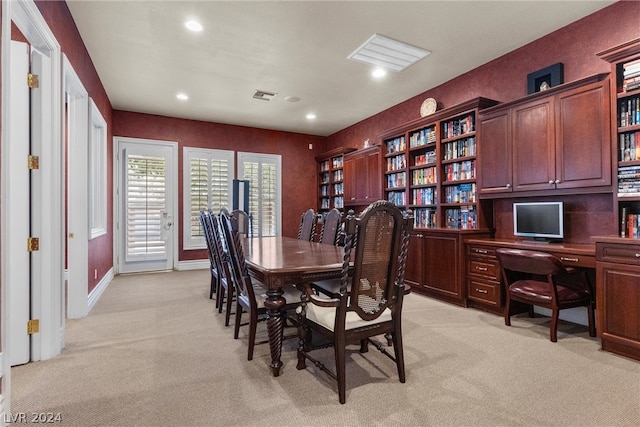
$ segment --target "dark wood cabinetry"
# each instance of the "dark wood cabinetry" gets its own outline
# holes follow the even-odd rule
[[[382,199],[382,185],[381,146],[374,146],[365,149],[354,151],[344,155],[344,194],[345,198],[344,202],[345,206],[361,206],[368,205],[373,202]]]
[[[602,342],[602,349],[639,360],[640,358],[640,241],[636,239],[616,238],[596,238],[596,298],[597,330]]]
[[[344,154],[355,150],[351,148],[340,148],[322,154],[316,157],[318,168],[318,203],[317,212],[325,212],[331,209],[336,208],[340,209],[344,207],[344,172],[343,168],[344,160]]]
[[[482,111],[480,119],[480,133],[483,143],[479,150],[479,192],[482,198],[495,197],[501,193],[528,192],[532,195],[546,193],[561,194],[556,190],[570,190],[599,187],[598,191],[611,191],[611,153],[610,118],[608,112],[610,108],[609,85],[605,75],[598,75],[530,95],[524,98]]]
[[[497,313],[502,314],[504,302],[504,291],[500,281],[500,267],[494,252],[496,248],[480,244],[471,243],[466,245],[466,275],[467,297],[469,301],[469,305],[475,306],[476,305]]]

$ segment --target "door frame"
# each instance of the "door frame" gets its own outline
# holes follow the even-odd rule
[[[174,141],[159,140],[114,136],[113,139],[113,163],[114,167],[113,180],[113,204],[114,208],[113,223],[114,236],[113,243],[113,258],[114,274],[120,274],[120,258],[125,256],[120,253],[123,246],[122,232],[119,227],[123,207],[121,202],[122,182],[122,163],[123,159],[120,157],[121,149],[121,143],[129,143],[153,146],[159,146],[171,148],[172,152],[170,159],[172,162],[169,173],[167,177],[167,187],[174,195],[172,204],[173,216],[173,224],[170,231],[173,242],[171,253],[167,254],[174,270],[178,268],[179,240],[178,242],[179,217],[180,213],[178,210],[179,203],[178,182],[179,168],[178,159],[178,143]]]
[[[64,315],[62,311],[64,270],[63,259],[64,247],[63,232],[64,218],[63,187],[64,158],[62,145],[61,110],[61,51],[58,43],[39,10],[32,0],[18,1],[2,1],[2,139],[0,144],[2,167],[0,179],[2,197],[3,201],[12,192],[6,166],[11,161],[25,162],[25,159],[12,159],[8,137],[12,119],[7,97],[11,83],[7,56],[10,51],[11,25],[13,21],[31,45],[47,55],[49,59],[46,70],[41,77],[41,86],[46,104],[42,110],[41,127],[45,142],[40,150],[41,159],[39,172],[42,190],[38,202],[46,214],[40,216],[35,228],[40,231],[39,267],[36,276],[47,279],[34,282],[32,290],[32,318],[40,318],[40,331],[32,336],[32,360],[49,359],[59,354],[64,344]],[[9,207],[2,203],[0,240],[2,260],[1,294],[2,324],[1,328],[2,352],[0,356],[2,396],[5,400],[0,406],[0,411],[9,412],[11,407],[10,392],[11,388],[10,367],[7,344],[7,322],[10,306],[7,296],[7,286],[11,279],[11,266],[5,263],[8,229]]]
[[[67,271],[67,317],[72,318],[80,318],[86,316],[89,310],[88,297],[88,243],[89,237],[88,226],[88,194],[87,190],[88,174],[89,95],[65,54],[63,54],[63,94],[70,97],[67,107],[67,117],[64,121],[67,150],[67,235],[65,236],[67,244],[67,255],[66,259]]]

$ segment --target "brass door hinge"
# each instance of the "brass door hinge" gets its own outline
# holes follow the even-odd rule
[[[34,334],[39,332],[39,319],[32,319],[27,321],[27,331],[28,335]]]
[[[27,240],[27,248],[28,252],[32,252],[40,250],[39,249],[39,238],[35,237],[29,237]]]
[[[39,79],[38,75],[32,74],[33,73],[28,73],[27,78],[28,87],[32,89],[40,87],[39,86]]]
[[[28,169],[31,170],[35,170],[39,169],[39,156],[29,155],[28,158]]]

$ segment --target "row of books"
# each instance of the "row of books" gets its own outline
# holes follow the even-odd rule
[[[463,162],[448,164],[444,165],[444,173],[445,181],[455,181],[471,179],[475,179],[475,161],[473,160],[463,161]]]
[[[622,218],[621,227],[621,236],[623,237],[640,238],[640,214],[627,213],[627,209],[626,207],[622,209],[621,220]]]
[[[329,177],[329,173],[325,172],[323,172],[320,177],[320,183],[323,184],[328,184],[330,180]]]
[[[618,195],[624,197],[625,195],[627,196],[640,194],[640,165],[635,165],[633,166],[626,166],[618,168]]]
[[[621,127],[630,126],[640,124],[640,95],[621,100],[619,106],[619,121],[618,125]]]
[[[475,203],[476,199],[476,183],[469,183],[445,187],[445,203]]]
[[[403,169],[406,167],[406,158],[405,154],[401,154],[393,157],[389,157],[385,160],[387,161],[387,165],[386,169],[387,171],[391,171]]]
[[[457,136],[462,135],[475,131],[475,116],[472,114],[468,114],[468,115],[448,121],[443,124],[443,132],[444,138],[449,138]]]
[[[436,163],[436,153],[434,149],[433,151],[429,151],[423,154],[414,155],[414,165],[417,166],[426,165]]]
[[[385,142],[387,149],[387,154],[390,154],[403,151],[406,149],[406,145],[405,138],[404,136],[400,136],[386,141]]]
[[[334,185],[334,194],[339,195],[339,194],[343,194],[343,189],[344,189],[343,185],[345,184],[341,183],[337,183],[335,184]]]
[[[339,209],[344,207],[344,197],[342,196],[337,196],[333,198],[334,202],[334,207],[339,208]]]
[[[460,209],[446,209],[445,212],[446,227],[452,229],[476,229],[477,216],[475,211],[472,206],[465,206]]]
[[[388,201],[392,203],[397,206],[405,206],[406,204],[406,193],[403,191],[391,191],[387,193],[387,195]]]
[[[421,205],[434,204],[436,203],[437,196],[437,192],[435,187],[427,187],[429,188],[413,189],[412,192],[413,204]]]
[[[341,156],[337,156],[339,157],[335,157],[332,159],[333,167],[334,169],[343,167],[343,157]]]
[[[329,170],[329,166],[330,164],[329,160],[325,160],[320,163],[320,171],[323,172],[327,171]]]
[[[437,172],[435,167],[428,168],[418,169],[412,171],[412,185],[423,185],[437,183]]]
[[[414,228],[433,228],[437,226],[437,218],[436,211],[432,209],[420,208],[416,208],[414,211]]]
[[[443,154],[444,160],[450,160],[455,159],[460,157],[475,156],[476,154],[476,141],[475,137],[470,137],[459,140],[451,142],[445,143],[443,147]]]
[[[640,61],[639,59],[632,61],[628,62],[623,65],[623,87],[624,91],[629,91],[634,90],[640,88]]]
[[[387,175],[387,188],[391,188],[404,187],[406,184],[406,172],[401,172],[397,173],[394,173]]]
[[[433,126],[428,128],[422,129],[410,135],[409,143],[409,147],[413,148],[432,143],[436,143],[436,135],[435,126]]]
[[[627,161],[640,160],[640,131],[633,133],[621,133],[619,136],[620,156],[620,160]]]

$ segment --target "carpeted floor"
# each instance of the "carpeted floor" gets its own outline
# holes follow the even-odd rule
[[[237,341],[232,338],[232,327],[224,328],[223,317],[214,312],[214,301],[208,299],[208,270],[117,276],[90,314],[83,319],[67,321],[66,345],[60,357],[11,368],[11,413],[59,413],[64,426],[245,426],[260,425],[301,426],[374,426],[640,426],[640,363],[602,351],[598,340],[588,336],[587,327],[561,322],[556,343],[548,341],[548,318],[513,317],[512,327],[506,327],[500,317],[472,309],[460,308],[416,295],[406,297],[403,318],[407,383],[399,384],[394,364],[374,349],[362,356],[355,345],[347,361],[347,403],[340,406],[333,381],[310,365],[304,372],[295,370],[295,340],[284,342],[282,375],[276,379],[270,375],[268,345],[256,346],[254,361],[246,361],[246,326]],[[265,325],[260,323],[258,333],[266,336]],[[327,349],[326,362],[332,362],[332,352]]]

